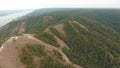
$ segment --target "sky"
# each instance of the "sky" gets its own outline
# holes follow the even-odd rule
[[[13,10],[28,9],[32,9],[47,8],[120,8],[120,0],[0,0],[0,10]]]

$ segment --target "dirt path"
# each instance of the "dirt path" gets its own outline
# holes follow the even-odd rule
[[[76,21],[71,20],[70,22],[69,20],[69,24],[73,26],[74,28],[74,25],[72,23],[79,25],[80,27],[86,31],[89,31],[88,28]]]
[[[19,57],[21,50],[21,48],[25,47],[28,43],[31,44],[39,44],[43,46],[44,46],[46,51],[51,51],[55,50],[59,52],[62,56],[64,61],[68,64],[70,64],[74,66],[76,68],[80,68],[80,66],[73,64],[69,59],[62,51],[62,50],[56,47],[46,43],[34,37],[30,34],[25,34],[20,36],[14,37],[13,37],[8,40],[4,43],[3,44],[1,48],[0,49],[0,67],[3,68],[25,68],[25,67],[20,61]]]
[[[51,33],[49,34],[53,35],[54,38],[60,46],[59,49],[63,50],[61,49],[64,48],[70,49],[66,43],[59,38],[54,34],[53,34],[49,28],[47,28],[47,30],[46,28],[44,32]]]
[[[57,30],[60,34],[65,35],[64,26],[64,24],[59,24],[52,27]]]
[[[22,36],[12,37],[4,43],[3,43],[1,48],[0,49],[0,64],[1,68],[25,68],[25,67],[20,61],[19,57],[21,52],[21,48],[25,47],[28,43],[31,44],[38,44],[35,40],[30,38],[25,35],[20,35]]]
[[[51,51],[55,50],[59,52],[61,55],[62,53],[63,61],[64,59],[66,63],[69,64],[73,65],[75,68],[81,68],[81,67],[77,65],[72,63],[69,59],[62,51],[62,50],[56,47],[46,43],[33,37],[29,35],[25,35],[32,39],[36,40],[38,42],[42,45],[46,47],[44,48],[49,51],[53,50]]]

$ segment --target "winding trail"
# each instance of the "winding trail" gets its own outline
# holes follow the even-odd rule
[[[62,56],[62,57],[65,62],[65,63],[70,64],[71,64],[76,68],[81,68],[81,67],[77,65],[72,63],[66,55],[66,54],[63,53],[62,50],[56,47],[42,41],[34,37],[30,34],[24,34],[24,35],[13,37],[12,37],[4,43],[3,43],[1,48],[0,49],[0,67],[3,68],[25,68],[26,66],[21,63],[19,58],[21,51],[21,49],[27,45],[28,43],[31,44],[40,44],[40,45],[45,47],[45,50],[50,52],[51,51],[55,50],[59,52]]]

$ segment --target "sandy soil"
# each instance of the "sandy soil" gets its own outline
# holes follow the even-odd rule
[[[65,32],[63,28],[64,28],[64,24],[59,24],[52,27],[55,28],[60,34],[65,35]]]
[[[76,21],[69,21],[69,24],[73,26],[74,27],[72,23],[78,24],[80,27],[86,31],[89,31],[88,28]],[[76,31],[78,32],[77,28]]]
[[[45,51],[52,52],[54,50],[55,50],[61,54],[63,58],[61,59],[63,59],[65,63],[73,65],[75,68],[80,68],[80,66],[73,64],[66,55],[66,54],[63,53],[62,50],[56,47],[42,41],[34,37],[30,34],[24,34],[24,35],[13,37],[12,37],[4,43],[3,43],[1,48],[0,49],[0,67],[3,68],[25,68],[25,64],[24,66],[20,61],[19,57],[21,52],[21,49],[27,45],[28,43],[31,44],[38,44],[36,45],[41,44],[39,45],[44,46]],[[62,42],[59,40],[58,40],[58,41]]]

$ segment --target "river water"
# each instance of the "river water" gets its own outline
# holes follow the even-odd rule
[[[4,16],[0,16],[0,27],[3,26],[13,20],[19,18],[17,17],[21,17],[33,11],[30,11],[32,10],[28,11],[24,11],[16,13],[9,14]]]

